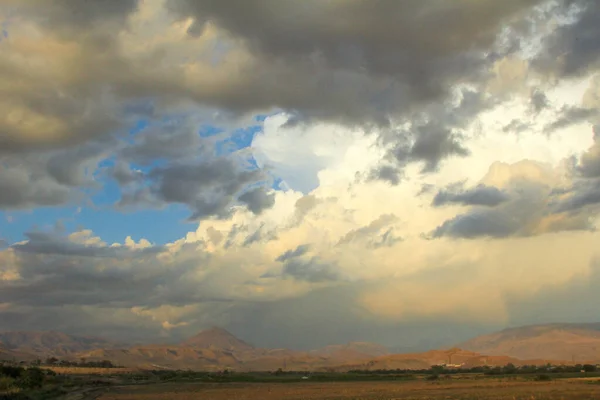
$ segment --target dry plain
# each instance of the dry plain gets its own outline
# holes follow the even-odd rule
[[[395,399],[411,400],[440,399],[481,399],[498,400],[502,399],[517,400],[521,399],[536,400],[600,399],[600,380],[559,380],[547,382],[519,381],[484,379],[482,380],[456,380],[440,382],[413,381],[409,382],[330,382],[316,383],[312,382],[290,383],[224,383],[220,384],[194,383],[146,385],[111,389],[100,396],[99,400],[156,400],[160,399],[181,400],[201,399],[212,400],[278,400],[325,399],[329,400],[346,399],[382,400]]]

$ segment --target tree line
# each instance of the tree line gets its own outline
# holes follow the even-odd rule
[[[379,369],[375,370],[369,369],[358,369],[350,370],[349,373],[360,374],[420,374],[445,375],[471,373],[481,373],[487,375],[535,374],[542,373],[579,373],[583,372],[590,373],[600,371],[596,365],[588,364],[564,365],[553,365],[549,364],[542,366],[530,365],[516,366],[511,363],[504,366],[479,366],[468,368],[448,368],[444,366],[433,366],[428,369],[415,370],[413,369]]]

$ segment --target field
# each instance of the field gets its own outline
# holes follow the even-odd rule
[[[161,399],[184,400],[192,399],[223,400],[267,400],[284,399],[289,400],[312,399],[322,399],[335,400],[340,399],[373,400],[396,399],[414,400],[437,399],[506,399],[513,400],[526,399],[530,400],[569,399],[600,399],[600,381],[596,380],[565,379],[546,382],[538,382],[522,380],[499,380],[495,379],[469,380],[452,380],[440,382],[415,381],[399,382],[334,382],[260,383],[169,383],[110,388],[97,398],[101,400],[156,400]]]
[[[133,368],[101,368],[79,367],[72,367],[50,366],[41,366],[40,368],[53,371],[58,374],[77,375],[104,375],[125,374],[129,374],[139,372],[139,369]]]

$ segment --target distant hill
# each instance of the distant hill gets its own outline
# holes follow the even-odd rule
[[[70,335],[64,333],[49,331],[40,332],[22,331],[14,331],[12,332],[0,332],[0,347],[7,351],[27,353],[41,358],[51,356],[62,357],[67,356],[71,356],[80,352],[100,348],[114,348],[119,345],[113,342],[100,338]]]
[[[240,370],[263,370],[292,369],[297,370],[316,369],[356,361],[368,359],[389,353],[385,347],[373,343],[356,342],[343,345],[334,345],[311,351],[298,351],[286,349],[275,349],[257,348],[238,338],[223,328],[214,327],[203,331],[177,345],[154,345],[136,346],[124,349],[97,349],[78,354],[79,357],[85,357],[88,361],[107,359],[119,365],[130,366],[177,368],[186,368],[210,370],[229,368]]]
[[[573,324],[557,323],[555,324],[534,325],[507,329],[494,333],[477,337],[455,346],[465,349],[489,355],[503,355],[523,359],[553,359],[579,362],[590,361],[600,361],[600,323],[580,324]]]
[[[244,341],[222,328],[213,327],[175,345],[156,344],[131,346],[120,346],[104,339],[69,335],[57,332],[10,332],[0,333],[0,359],[28,360],[53,356],[67,360],[77,360],[84,358],[88,361],[109,360],[118,365],[129,367],[210,370],[234,369],[239,371],[258,370],[332,370],[345,371],[353,369],[423,369],[439,364],[459,364],[467,367],[487,365],[500,366],[510,363],[517,365],[533,364],[587,362],[600,361],[600,324],[549,324],[507,329],[497,333],[477,337],[450,349],[394,354],[381,345],[363,342],[333,345],[310,351],[258,348]]]
[[[351,343],[339,345],[331,345],[320,349],[314,350],[308,352],[310,355],[324,357],[332,359],[337,359],[342,361],[347,360],[356,360],[366,358],[371,358],[390,354],[390,351],[384,346],[377,344],[365,342],[351,342]]]
[[[254,349],[253,346],[243,341],[224,329],[218,327],[215,327],[202,331],[196,335],[182,342],[180,346],[198,349],[216,349],[241,352],[250,351]]]
[[[18,351],[9,350],[5,348],[0,345],[0,361],[32,361],[38,358],[34,355]]]
[[[521,360],[513,357],[501,356],[490,356],[471,351],[455,348],[445,350],[434,350],[418,353],[396,354],[388,355],[374,358],[370,360],[356,363],[348,363],[336,366],[333,369],[337,371],[347,371],[355,369],[364,370],[395,369],[427,369],[434,365],[449,364],[458,364],[465,368],[480,366],[504,366],[510,363],[517,365],[543,365],[549,363],[558,364],[563,362],[559,360],[539,359]]]

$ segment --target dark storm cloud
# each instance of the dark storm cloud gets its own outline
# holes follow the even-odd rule
[[[243,241],[242,246],[247,247],[255,243],[264,243],[269,241],[278,239],[277,233],[276,229],[271,230],[267,230],[263,222],[260,227],[246,237]],[[228,240],[225,246],[227,248],[234,244],[232,240]],[[237,233],[233,231],[229,233],[235,233],[229,238],[233,239]]]
[[[563,212],[567,210],[558,210],[557,202],[561,192],[544,184],[526,179],[515,179],[506,189],[506,200],[493,207],[480,205],[471,207],[468,211],[460,214],[444,222],[424,237],[435,238],[445,237],[471,239],[484,237],[493,238],[501,238],[513,236],[527,236],[538,235],[542,233],[575,230],[592,230],[593,228],[587,215],[565,215],[561,218],[554,220],[551,217],[558,212]]]
[[[509,200],[510,198],[507,193],[495,187],[480,184],[472,188],[457,191],[455,190],[440,190],[435,196],[432,202],[433,207],[437,207],[449,204],[458,204],[466,206],[477,206],[475,205],[493,207]]]
[[[550,106],[549,100],[548,99],[544,92],[538,89],[532,91],[530,99],[530,105],[534,112],[538,113]]]
[[[288,261],[290,259],[302,256],[307,253],[310,249],[310,245],[308,244],[302,244],[304,245],[300,245],[293,250],[289,250],[277,257],[275,261],[282,262]]]
[[[157,246],[141,249],[132,249],[125,247],[114,247],[103,245],[88,245],[71,241],[56,234],[45,232],[30,232],[25,234],[28,239],[25,243],[12,245],[11,248],[19,252],[37,254],[44,254],[66,256],[89,257],[112,258],[125,258],[159,253],[165,250],[162,246]]]
[[[600,57],[600,4],[595,0],[571,0],[558,3],[565,5],[565,8],[574,11],[576,16],[575,22],[560,26],[548,37],[542,42],[543,46],[533,64],[537,68],[544,72],[552,73],[562,77],[575,77],[584,75],[599,65]]]
[[[402,176],[403,167],[410,163],[418,162],[423,164],[422,173],[436,172],[444,159],[451,157],[464,157],[470,154],[465,142],[464,131],[467,127],[480,112],[493,106],[499,101],[472,90],[462,90],[458,93],[460,100],[456,105],[448,101],[432,104],[428,107],[412,115],[409,121],[410,127],[388,131],[381,136],[380,141],[382,146],[387,149],[386,162],[373,169],[368,176],[371,179],[381,179],[393,184],[398,184]]]
[[[0,303],[9,302],[17,306],[95,306],[129,308],[136,306],[157,307],[164,305],[180,306],[205,301],[231,301],[233,297],[223,291],[223,287],[216,288],[210,281],[210,274],[203,281],[194,274],[206,268],[209,258],[197,245],[187,245],[177,251],[177,259],[167,265],[159,258],[166,254],[160,246],[139,249],[84,245],[72,240],[52,238],[47,235],[30,235],[30,243],[13,246],[19,267],[19,279],[0,282]]]
[[[565,128],[569,126],[583,122],[599,114],[598,110],[587,108],[568,106],[563,106],[558,112],[557,118],[552,122],[548,124],[544,127],[544,132],[549,134],[559,129]]]
[[[242,113],[280,108],[304,119],[326,119],[348,124],[389,126],[392,119],[409,118],[426,103],[445,101],[456,83],[480,85],[487,77],[491,50],[501,58],[519,48],[516,38],[508,45],[498,44],[497,36],[508,24],[519,22],[540,0],[429,2],[410,1],[369,4],[358,2],[333,3],[260,0],[231,3],[177,0],[169,1],[169,8],[179,16],[195,18],[194,34],[200,33],[205,22],[210,21],[233,35],[232,47],[240,45],[251,55],[240,67],[241,74],[234,79],[217,77],[220,66],[213,69],[215,79],[208,73],[196,76],[181,72],[179,58],[168,64],[166,47],[136,59],[124,53],[119,42],[122,33],[128,29],[127,20],[140,5],[134,0],[95,2],[29,0],[25,2],[11,1],[9,7],[24,18],[38,23],[47,38],[74,52],[51,58],[57,64],[48,75],[33,67],[37,54],[27,53],[22,57],[0,58],[3,84],[0,97],[12,99],[10,104],[0,104],[0,115],[29,114],[29,124],[15,124],[13,119],[0,119],[0,151],[22,152],[55,146],[73,145],[123,132],[129,113],[158,116],[175,105],[190,101],[214,111]],[[444,157],[468,155],[460,130],[486,103],[475,90],[463,93],[463,105],[442,117],[415,125],[410,132],[400,132],[385,145],[390,149],[389,160],[396,164],[375,171],[376,177],[397,183],[400,169],[408,162],[424,162],[426,172],[435,170]],[[199,143],[193,129],[183,132],[165,130],[163,134],[141,133],[135,144],[120,154],[124,161],[149,165],[155,158],[191,157]],[[135,178],[118,164],[112,175],[123,184]],[[195,208],[219,209],[224,204],[200,201]],[[123,195],[130,203],[146,196],[143,191]],[[73,71],[67,75],[56,71]]]
[[[517,232],[520,223],[506,213],[484,210],[477,210],[468,213],[459,215],[452,219],[446,221],[432,232],[431,237],[436,238],[447,236],[448,237],[472,239],[482,237],[491,237],[498,238],[507,237]]]
[[[208,161],[194,161],[186,163],[171,163],[166,166],[154,168],[145,175],[145,182],[140,186],[124,193],[118,206],[125,207],[139,205],[143,205],[155,207],[172,203],[182,204],[188,207],[192,212],[189,220],[197,220],[210,216],[216,216],[223,217],[228,214],[237,194],[248,185],[255,183],[264,177],[261,170],[245,170],[239,167],[234,160],[227,158],[216,158]],[[268,200],[260,204],[263,209],[272,205]]]
[[[596,180],[580,182],[573,187],[566,198],[556,204],[555,212],[559,213],[566,212],[580,212],[586,207],[600,204],[600,180],[594,179]]]
[[[105,158],[110,149],[110,144],[107,143],[99,144],[92,143],[87,145],[61,151],[57,152],[49,158],[46,169],[51,177],[58,183],[63,185],[76,187],[88,185],[93,183],[93,173],[89,173],[89,170],[95,170],[99,161]]]
[[[90,188],[95,188],[97,184],[95,176],[98,171],[98,164],[107,154],[111,148],[110,143],[98,144],[93,142],[86,145],[60,150],[14,155],[0,155],[0,209],[21,209],[40,206],[56,206],[65,204],[85,198],[81,189]]]
[[[198,132],[198,127],[193,125],[196,121],[190,119],[183,121],[175,121],[166,124],[162,124],[146,129],[136,136],[134,143],[122,149],[120,153],[121,158],[130,162],[142,165],[148,165],[158,161],[180,161],[187,158],[193,157],[207,153],[210,145],[214,142],[207,138],[201,138]]]
[[[321,261],[318,257],[313,257],[312,259],[306,260],[295,258],[289,260],[285,262],[282,271],[282,277],[290,277],[297,280],[313,283],[330,282],[340,281],[342,277],[336,266]]]
[[[267,192],[266,188],[262,187],[258,187],[250,190],[239,196],[238,200],[242,203],[246,205],[250,211],[256,215],[262,213],[265,209],[269,209],[274,205],[275,201],[275,194]]]
[[[369,179],[386,181],[392,185],[397,185],[400,183],[402,171],[398,166],[392,165],[380,165],[371,171]]]
[[[512,41],[507,51],[496,39],[507,23],[519,20],[541,1],[488,1],[426,2],[414,1],[365,3],[361,2],[304,2],[260,0],[227,4],[211,0],[199,1],[171,0],[169,7],[183,17],[194,17],[196,26],[192,30],[194,35],[203,31],[203,26],[210,21],[241,39],[265,71],[270,69],[273,81],[258,90],[236,90],[236,99],[223,99],[222,106],[246,108],[253,104],[275,105],[294,112],[300,118],[323,118],[351,124],[389,126],[390,120],[405,117],[413,121],[411,114],[429,102],[444,101],[457,82],[481,85],[488,77],[487,70],[495,60],[489,57],[489,51],[494,50],[502,57],[519,48],[517,39]],[[443,158],[455,155],[463,156],[469,154],[462,142],[457,121],[449,121],[454,115],[463,127],[486,105],[477,88],[470,93],[465,93],[461,109],[475,111],[464,115],[455,109],[443,119],[431,118],[427,123],[417,124],[408,132],[399,130],[396,135],[386,135],[391,158],[401,166],[381,166],[372,173],[373,177],[397,183],[401,167],[409,162],[424,161],[424,171],[435,170]],[[297,84],[289,86],[288,73]],[[255,73],[255,81],[259,81],[263,73]],[[478,15],[474,20],[467,15]]]
[[[593,129],[594,133],[594,143],[588,151],[582,155],[578,168],[579,171],[583,177],[588,178],[600,178],[600,125],[595,125]]]
[[[0,209],[17,209],[41,206],[52,206],[64,204],[72,200],[72,192],[66,187],[59,184],[52,179],[46,176],[34,176],[32,169],[25,166],[13,164],[12,166],[2,168],[0,171]]]
[[[144,177],[143,172],[139,171],[132,170],[129,164],[125,161],[119,160],[109,169],[109,173],[111,177],[117,181],[121,185],[127,185],[138,181]]]
[[[442,159],[452,155],[463,156],[469,155],[469,151],[462,145],[460,135],[455,133],[448,129],[441,126],[422,126],[417,128],[418,133],[417,138],[412,147],[409,154],[409,159],[425,161],[424,171],[433,171],[437,169],[439,164]],[[404,152],[398,148],[394,155],[401,160],[404,158]]]
[[[210,20],[244,40],[254,52],[268,58],[293,60],[317,53],[331,69],[366,70],[369,74],[395,76],[409,82],[417,97],[424,98],[443,91],[443,86],[450,79],[469,74],[465,69],[476,67],[480,60],[474,50],[492,47],[502,25],[539,2],[536,1],[507,1],[500,3],[492,1],[423,2],[412,0],[400,2],[324,2],[313,0],[303,2],[267,0],[227,3],[211,0],[170,0],[169,6],[182,16],[194,16],[196,24],[201,26]],[[469,15],[478,15],[475,20]]]
[[[317,255],[309,258],[304,257],[311,249],[311,245],[307,244],[303,244],[292,250],[288,250],[274,260],[284,264],[280,272],[271,271],[262,275],[261,278],[292,278],[298,280],[312,283],[329,282],[337,281],[343,279],[337,267],[332,264],[324,262]]]
[[[51,29],[58,30],[70,28],[85,29],[89,29],[91,25],[115,20],[121,24],[123,24],[128,15],[136,10],[140,0],[104,0],[100,1],[90,0],[54,0],[50,1],[42,0],[7,0],[6,4],[13,10],[32,17]]]
[[[462,144],[462,134],[450,128],[433,122],[415,126],[411,130],[398,133],[388,140],[392,143],[388,152],[387,158],[395,162],[396,166],[385,165],[375,168],[371,173],[371,178],[378,178],[397,185],[400,181],[402,167],[412,162],[423,162],[422,172],[432,172],[437,170],[442,160],[451,156],[466,156],[470,154],[468,149]]]
[[[531,128],[531,124],[530,123],[521,121],[517,119],[512,119],[507,125],[503,126],[502,130],[506,133],[513,132],[518,134],[527,130]]]

